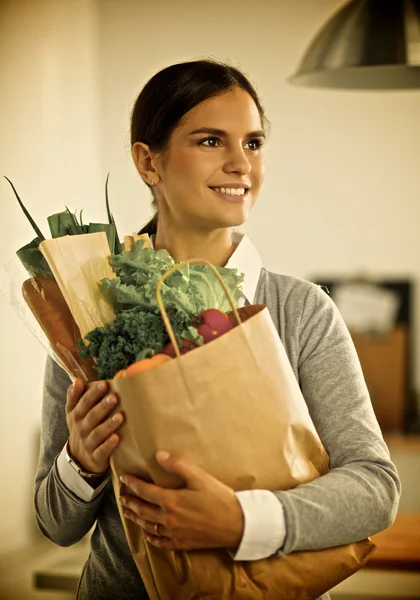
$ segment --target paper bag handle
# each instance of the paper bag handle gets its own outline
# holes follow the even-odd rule
[[[162,275],[157,285],[156,292],[156,296],[159,309],[170,339],[173,345],[177,357],[181,356],[180,348],[169,319],[161,295],[161,288],[165,280],[173,273],[187,264],[204,264],[210,267],[222,286],[232,308],[233,312],[238,324],[241,324],[241,319],[232,296],[222,277],[213,264],[205,259],[196,258],[194,259],[188,259],[176,264]]]

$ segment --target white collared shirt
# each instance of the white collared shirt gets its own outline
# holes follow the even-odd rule
[[[283,545],[286,534],[286,527],[283,508],[282,504],[274,494],[267,490],[248,490],[235,493],[241,506],[244,517],[244,530],[242,539],[236,554],[230,553],[235,560],[259,560],[275,554]],[[235,268],[245,276],[242,286],[243,294],[238,306],[253,303],[262,267],[262,261],[260,255],[251,241],[246,235],[239,233],[233,233],[234,251],[225,267],[230,268]],[[62,481],[76,496],[87,502],[91,501],[102,491],[109,479],[105,480],[101,485],[94,489],[77,473],[67,461],[64,448],[58,458],[57,464],[59,475]],[[152,246],[154,240],[152,235],[151,240]]]

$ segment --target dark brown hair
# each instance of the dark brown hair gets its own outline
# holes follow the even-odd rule
[[[131,123],[131,147],[137,142],[142,142],[146,144],[155,152],[161,152],[165,150],[170,138],[171,134],[185,114],[202,102],[221,93],[225,92],[237,86],[248,92],[253,99],[260,114],[263,127],[267,125],[263,107],[253,86],[241,71],[230,65],[210,60],[198,60],[172,65],[162,70],[152,77],[142,90],[136,101],[132,112]],[[152,219],[143,227],[139,233],[155,234],[157,227],[157,212]]]

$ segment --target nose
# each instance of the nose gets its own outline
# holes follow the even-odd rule
[[[227,149],[224,167],[224,171],[228,174],[232,174],[245,175],[250,173],[251,169],[251,164],[242,146],[231,148]]]

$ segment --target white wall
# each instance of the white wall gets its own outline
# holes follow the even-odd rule
[[[74,209],[86,206],[85,216],[91,215],[93,221],[105,216],[103,201],[103,177],[99,129],[97,55],[95,3],[82,0],[57,2],[53,0],[3,0],[0,4],[0,176],[0,197],[1,217],[0,254],[2,263],[12,256],[13,252],[35,237],[3,176],[7,175],[14,183],[22,199],[43,231],[47,235],[47,215],[64,209],[64,204]],[[0,361],[3,392],[0,417],[0,452],[2,464],[0,507],[0,554],[25,543],[33,536],[32,499],[32,478],[37,458],[36,441],[40,421],[42,384],[45,352],[1,296],[0,315],[1,337]]]
[[[331,13],[342,4],[341,0],[259,0],[197,2],[193,0],[156,0],[152,3],[136,0],[4,0],[0,4],[0,132],[0,171],[11,178],[39,223],[44,225],[47,215],[64,207],[84,208],[87,219],[98,220],[104,217],[103,189],[106,173],[110,171],[110,199],[121,234],[145,222],[150,213],[148,194],[135,171],[129,152],[129,115],[132,103],[145,82],[159,69],[171,63],[209,55],[228,60],[244,69],[254,82],[263,99],[273,128],[266,152],[267,174],[265,188],[246,228],[270,269],[300,276],[349,273],[363,269],[376,275],[418,278],[420,241],[417,232],[420,217],[418,162],[420,147],[420,92],[371,93],[319,91],[291,87],[287,82],[311,36]],[[44,354],[3,299],[0,305],[2,334],[1,359],[3,390],[0,449],[2,458],[13,448],[13,459],[7,459],[2,481],[0,539],[21,543],[28,538],[26,526],[31,489],[30,470],[33,466],[33,436],[40,419],[40,395]],[[33,237],[5,180],[0,181],[1,230],[1,258]],[[416,383],[420,385],[420,358],[416,359]]]

